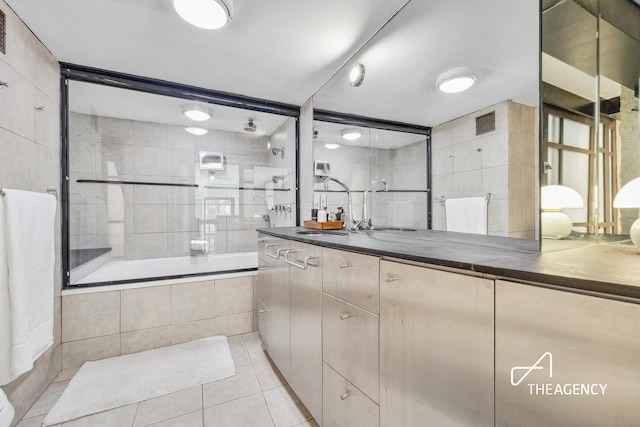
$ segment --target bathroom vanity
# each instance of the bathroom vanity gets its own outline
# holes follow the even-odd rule
[[[266,350],[313,416],[323,426],[493,426],[530,425],[565,426],[632,425],[640,414],[636,404],[640,396],[640,336],[636,331],[640,320],[640,270],[635,253],[619,247],[593,246],[542,254],[532,251],[528,243],[488,236],[472,236],[426,230],[413,231],[389,230],[358,232],[312,232],[299,227],[260,230],[259,314],[258,325]],[[607,266],[596,263],[613,252],[617,254]],[[620,262],[627,264],[622,273]],[[588,268],[585,259],[593,259]],[[272,319],[281,319],[278,327]]]

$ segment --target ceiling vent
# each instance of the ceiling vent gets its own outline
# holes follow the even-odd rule
[[[6,17],[3,11],[1,9],[0,11],[0,52],[2,52],[2,54],[6,54]]]
[[[476,118],[476,136],[484,134],[495,131],[495,111],[483,115]]]

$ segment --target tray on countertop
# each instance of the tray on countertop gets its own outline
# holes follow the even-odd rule
[[[343,229],[344,221],[334,221],[320,222],[308,220],[305,220],[303,225],[306,228],[324,230],[328,230]]]

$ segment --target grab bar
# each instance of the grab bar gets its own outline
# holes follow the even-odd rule
[[[294,253],[296,252],[294,250],[290,250],[286,252],[285,257],[285,261],[289,264],[298,268],[305,270],[307,269],[309,265],[314,265],[309,263],[309,261],[314,261],[318,259],[319,257],[310,255],[306,256],[302,262],[299,260],[290,260],[289,258],[289,254]]]

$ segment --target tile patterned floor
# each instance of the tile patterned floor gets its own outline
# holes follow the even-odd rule
[[[141,427],[145,426],[166,427],[319,427],[264,352],[258,336],[256,332],[228,338],[236,369],[236,376],[108,411],[65,423],[60,427]],[[62,393],[77,369],[63,371],[35,403],[16,427],[40,427],[43,419]]]

